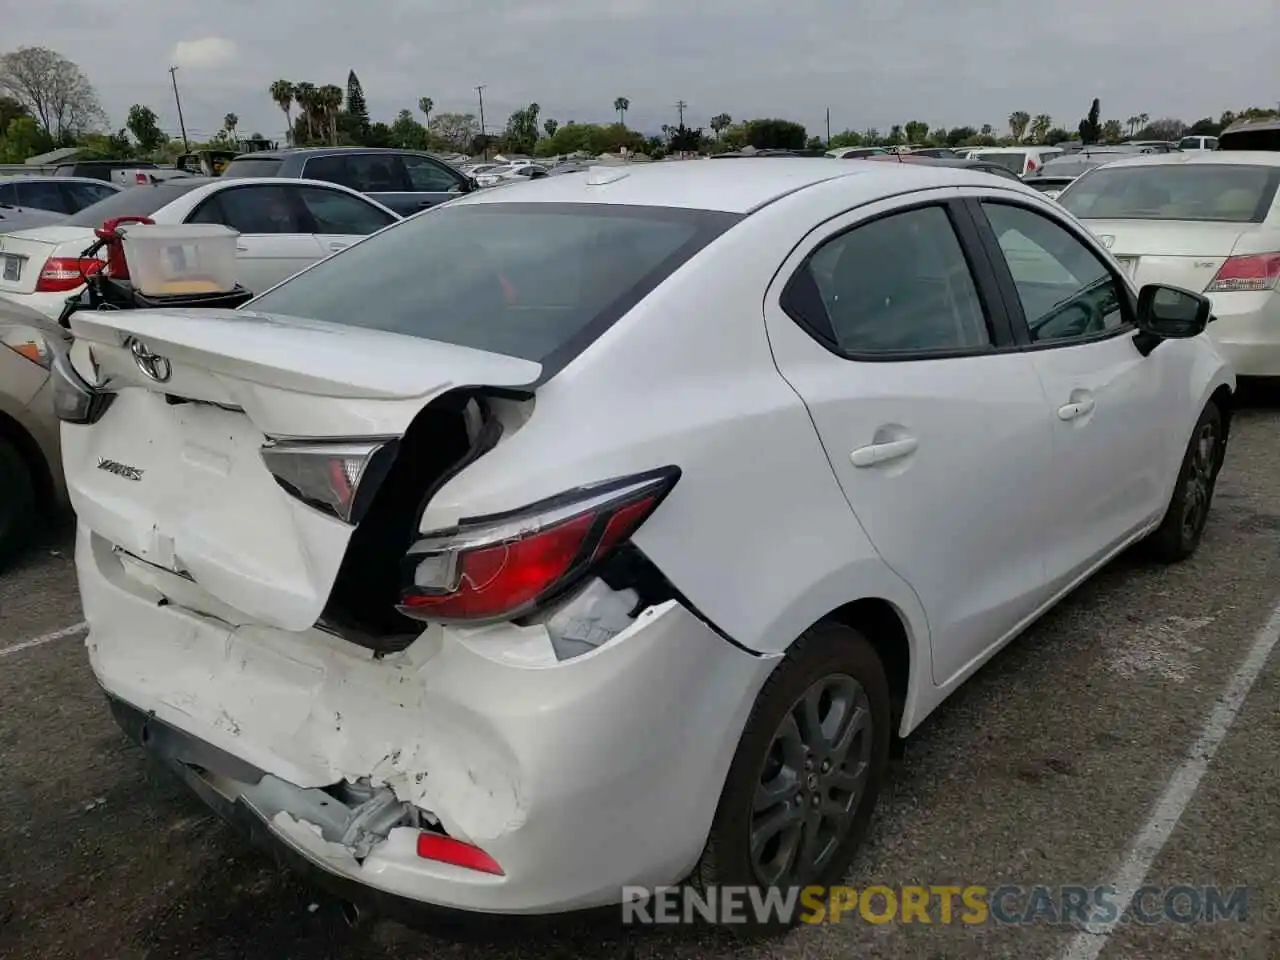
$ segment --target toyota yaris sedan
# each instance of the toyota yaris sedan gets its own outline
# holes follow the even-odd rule
[[[895,738],[905,737],[985,661],[1114,555],[1138,542],[1163,562],[1187,558],[1200,542],[1231,425],[1234,374],[1205,333],[1208,301],[1173,287],[1135,288],[1098,240],[1061,208],[1022,184],[963,169],[777,158],[726,168],[711,163],[613,167],[465,197],[381,231],[233,311],[78,313],[73,347],[55,361],[67,483],[79,521],[76,553],[92,667],[125,730],[178,771],[205,801],[285,851],[351,898],[492,914],[552,914],[617,903],[623,887],[670,884],[773,886],[831,882],[846,870],[868,826]]]

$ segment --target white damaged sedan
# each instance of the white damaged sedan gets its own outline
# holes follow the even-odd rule
[[[1231,427],[1234,375],[1205,332],[1207,300],[1173,287],[1134,288],[1110,254],[1069,214],[1024,185],[964,169],[777,158],[739,165],[673,164],[603,169],[465,197],[377,233],[233,311],[76,313],[73,348],[54,362],[67,482],[79,522],[76,553],[92,666],[123,727],[228,817],[242,821],[352,899],[495,914],[548,914],[617,903],[626,885],[798,885],[832,882],[846,870],[870,819],[895,737],[905,737],[988,658],[1107,561],[1139,540],[1162,561],[1186,558],[1199,544]]]

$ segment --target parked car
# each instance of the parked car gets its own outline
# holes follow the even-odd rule
[[[947,148],[937,147],[921,147],[912,149],[908,152],[910,156],[927,157],[931,157],[939,159],[961,159],[961,155],[956,151]]]
[[[98,261],[84,261],[80,254],[94,242],[94,229],[110,218],[129,216],[149,217],[158,224],[217,223],[237,229],[237,282],[250,291],[261,292],[307,266],[400,219],[396,213],[356,191],[330,183],[307,180],[286,182],[273,178],[223,178],[210,179],[190,177],[130,188],[52,225],[5,234],[0,252],[0,296],[29,306],[50,317],[58,317],[67,298],[83,290],[85,271],[97,269]]]
[[[825,156],[838,159],[865,159],[869,157],[888,154],[889,150],[879,147],[843,147],[827,151]]]
[[[1280,377],[1280,205],[1276,198],[1280,179],[1280,152],[1194,151],[1117,160],[1084,175],[1059,196],[1060,203],[1100,236],[1137,284],[1168,283],[1207,294],[1213,305],[1214,322],[1209,331],[1232,361],[1238,375]]]
[[[215,177],[220,176],[230,162],[243,154],[230,150],[225,150],[205,149],[180,155],[175,162],[176,169],[195,176]]]
[[[124,187],[94,178],[29,175],[0,176],[0,207],[14,207],[60,214],[72,214],[94,203],[118,193]]]
[[[113,171],[120,169],[158,169],[158,165],[149,161],[101,159],[103,160],[81,160],[57,164],[53,171],[53,176],[64,177],[86,178],[109,182],[113,181]]]
[[[1135,151],[1118,147],[1085,148],[1077,152],[1050,158],[1035,172],[1023,178],[1025,183],[1052,199],[1056,199],[1064,189],[1086,172],[1114,160],[1135,155]]]
[[[549,172],[547,168],[538,164],[526,163],[515,163],[496,167],[476,176],[475,181],[481,187],[491,187],[506,183],[538,179],[548,176]]]
[[[1224,130],[1220,136],[1218,149],[1236,151],[1275,151],[1280,150],[1280,118],[1270,117],[1237,120]]]
[[[1142,141],[1126,141],[1126,145],[1144,152],[1157,153],[1166,153],[1177,152],[1180,150],[1179,146],[1175,143],[1167,141],[1149,140]]]
[[[977,148],[968,151],[967,159],[981,159],[1005,166],[1019,176],[1024,177],[1037,171],[1049,159],[1062,153],[1061,148],[1055,147],[1032,146],[1034,147],[999,147]]]
[[[1219,138],[1210,136],[1193,135],[1182,138],[1177,145],[1179,149],[1184,151],[1193,150],[1218,150]]]
[[[38,210],[0,205],[0,234],[10,233],[35,227],[56,224],[65,219],[65,215]]]
[[[875,161],[896,162],[942,166],[988,173],[1006,179],[1019,180],[1018,175],[1006,167],[989,161],[956,157],[941,157],[912,153],[896,154],[866,158]]]
[[[66,505],[66,494],[60,462],[59,425],[54,409],[49,372],[57,344],[65,342],[68,334],[43,315],[24,307],[0,299],[0,572],[28,542],[29,536],[47,522],[54,511]]]
[[[327,181],[362,193],[405,217],[476,189],[474,180],[437,158],[422,152],[394,149],[355,147],[320,147],[254,152],[236,157],[223,170],[221,178],[256,177],[281,177]]]
[[[1066,212],[1021,183],[924,163],[840,165],[784,157],[747,164],[674,163],[608,168],[475,194],[395,225],[223,316],[111,311],[71,317],[79,354],[57,366],[69,493],[80,520],[76,558],[92,667],[124,729],[178,771],[202,798],[356,900],[509,915],[616,904],[622,885],[801,886],[842,878],[870,820],[895,735],[908,735],[985,661],[1113,556],[1139,541],[1162,561],[1189,557],[1200,540],[1231,423],[1233,375],[1203,330],[1209,304],[1199,294],[1151,285],[1138,291],[1100,242]]]

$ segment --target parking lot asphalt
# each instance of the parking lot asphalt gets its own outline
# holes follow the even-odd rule
[[[585,958],[921,958],[982,957],[1165,960],[1200,957],[1269,960],[1280,954],[1280,650],[1260,661],[1280,592],[1280,406],[1267,397],[1240,413],[1200,553],[1184,564],[1164,568],[1122,556],[1011,645],[950,699],[911,740],[848,881],[852,885],[1098,886],[1113,883],[1137,865],[1139,882],[1167,887],[1246,886],[1244,918],[1192,924],[1122,922],[1112,929],[1079,934],[1073,923],[898,923],[872,924],[854,912],[838,924],[802,927],[782,937],[752,942],[707,930],[581,926],[555,932],[460,941],[377,919],[348,930],[335,904],[251,849],[117,732],[86,664],[71,559],[71,531],[60,526],[0,583],[0,958],[165,958],[305,960],[463,957],[490,960]]]

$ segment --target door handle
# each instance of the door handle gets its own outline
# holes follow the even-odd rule
[[[331,251],[340,251],[346,249],[349,245],[348,243],[338,242],[330,242],[328,246]]]
[[[248,252],[249,248],[243,245],[237,244],[235,249],[240,252]]]
[[[855,467],[869,467],[903,458],[915,452],[918,446],[918,441],[912,437],[881,443],[874,443],[854,450],[850,456],[851,461]]]
[[[1071,421],[1084,416],[1093,411],[1095,407],[1095,400],[1090,397],[1083,397],[1058,408],[1058,417],[1064,421]]]

